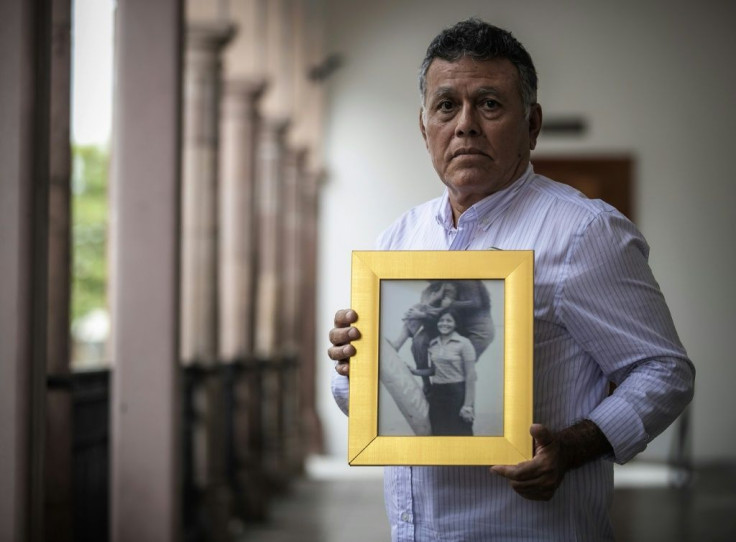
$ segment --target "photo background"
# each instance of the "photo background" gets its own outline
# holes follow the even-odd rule
[[[474,435],[497,436],[503,435],[503,362],[504,328],[503,324],[504,288],[504,280],[482,280],[488,290],[491,300],[491,313],[496,331],[494,340],[476,363],[477,379],[475,410],[476,417],[473,427]],[[407,310],[413,305],[419,302],[422,292],[430,283],[425,280],[381,280],[380,301],[380,319],[379,326],[381,338],[386,337],[393,339],[397,336],[403,324],[402,319]],[[385,387],[381,383],[379,387],[378,410],[379,435],[405,435],[414,436],[413,432]],[[399,352],[401,359],[413,368],[415,364],[410,350],[411,338],[403,346]],[[421,387],[421,378],[415,378]]]

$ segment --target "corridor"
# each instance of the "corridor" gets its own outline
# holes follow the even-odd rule
[[[736,468],[730,467],[701,469],[696,475],[691,490],[680,490],[667,486],[667,474],[662,467],[636,464],[616,468],[616,487],[612,514],[617,542],[732,542],[736,537]],[[310,476],[296,482],[289,493],[274,502],[270,521],[264,525],[246,527],[237,542],[381,542],[391,540],[383,507],[382,486],[380,469],[349,469],[334,461],[311,459],[308,467]]]

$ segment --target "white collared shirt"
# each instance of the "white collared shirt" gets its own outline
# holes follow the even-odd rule
[[[535,251],[534,337],[534,421],[557,431],[587,417],[599,426],[613,447],[615,457],[594,461],[569,472],[549,503],[525,500],[510,489],[506,480],[493,474],[485,467],[387,467],[384,473],[386,505],[394,541],[579,540],[583,542],[614,539],[608,515],[613,489],[612,458],[621,463],[630,460],[674,420],[692,398],[694,368],[679,340],[664,299],[647,263],[648,245],[634,225],[612,207],[600,201],[588,199],[574,189],[535,174],[530,166],[522,177],[507,188],[476,203],[461,216],[455,229],[447,194],[409,210],[378,238],[379,250],[469,250],[498,249]],[[348,379],[335,374],[332,381],[333,393],[339,406],[347,413]],[[618,385],[609,397],[609,381]]]

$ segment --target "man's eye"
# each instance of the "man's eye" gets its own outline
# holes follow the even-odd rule
[[[493,109],[498,108],[499,104],[496,100],[490,99],[484,101],[484,107],[488,109]]]
[[[440,102],[439,101],[438,108],[440,111],[447,111],[451,110],[453,105],[451,101],[447,100],[445,100]]]

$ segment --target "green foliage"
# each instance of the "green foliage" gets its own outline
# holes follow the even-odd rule
[[[72,262],[72,319],[73,323],[94,309],[107,309],[106,295],[107,273],[108,174],[109,156],[108,150],[97,146],[80,146],[74,145],[72,150],[73,156],[72,191],[72,243],[73,247]]]

